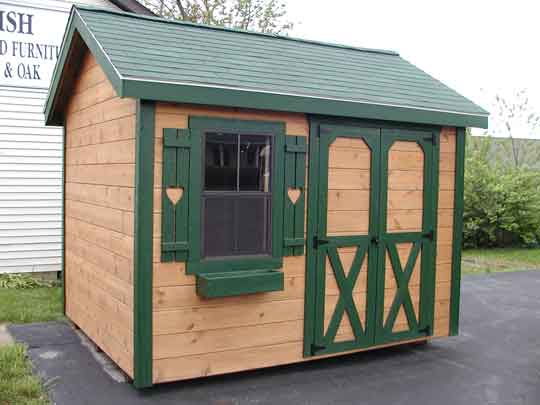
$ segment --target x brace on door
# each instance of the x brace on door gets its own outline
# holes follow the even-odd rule
[[[356,339],[360,339],[365,333],[364,329],[358,315],[358,312],[352,294],[361,269],[366,256],[368,246],[363,246],[357,248],[354,258],[349,271],[348,276],[345,276],[344,270],[336,247],[327,247],[327,253],[340,291],[340,295],[326,333],[324,339],[327,344],[333,343],[340,324],[346,311],[355,335]]]
[[[409,327],[409,329],[413,330],[418,328],[418,323],[413,306],[409,289],[409,283],[422,245],[422,241],[417,241],[414,244],[409,255],[405,268],[403,270],[395,243],[387,242],[387,250],[389,254],[392,268],[395,277],[397,288],[394,299],[384,326],[387,333],[391,333],[398,315],[401,305],[403,305]]]

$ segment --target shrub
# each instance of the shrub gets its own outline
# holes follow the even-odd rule
[[[514,168],[498,164],[496,159],[490,159],[491,139],[488,137],[480,139],[472,139],[467,149],[465,172],[464,201],[464,247],[484,247],[516,245],[532,245],[537,244],[540,238],[540,173],[523,168]]]
[[[53,283],[40,280],[29,275],[19,274],[0,274],[0,288],[13,289],[27,289],[43,287],[52,287]]]

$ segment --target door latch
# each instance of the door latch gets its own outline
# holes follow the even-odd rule
[[[319,238],[318,236],[314,236],[313,239],[313,246],[316,250],[320,245],[324,245],[329,243],[329,240],[324,238]]]
[[[435,240],[434,239],[434,232],[433,230],[429,230],[431,231],[422,234],[422,237],[425,238],[429,239],[431,241]]]

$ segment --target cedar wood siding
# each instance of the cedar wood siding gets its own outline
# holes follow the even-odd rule
[[[207,300],[197,296],[195,288],[195,276],[185,274],[184,263],[160,263],[162,158],[162,140],[164,128],[187,128],[189,116],[201,116],[285,122],[287,135],[309,136],[308,120],[304,115],[296,114],[157,103],[155,135],[154,219],[153,352],[153,383],[186,379],[303,361],[303,345],[305,269],[305,256],[293,257],[284,257],[285,290],[279,292]],[[448,336],[452,227],[453,180],[455,129],[444,128],[441,140],[441,192],[439,196],[439,243],[435,313],[435,336]],[[345,327],[340,334],[340,340],[346,337],[349,332]]]
[[[454,203],[456,155],[456,128],[452,127],[444,127],[441,132],[440,139],[439,178],[438,212],[437,227],[436,277],[435,306],[435,317],[440,319],[434,326],[434,336],[449,336],[451,280],[452,267],[453,229]]]
[[[65,204],[65,271],[66,315],[81,329],[129,375],[133,376],[133,256],[134,212],[135,136],[136,100],[118,98],[103,72],[91,54],[87,51],[66,110],[65,129],[66,133]]]
[[[161,216],[162,152],[163,128],[187,128],[189,116],[201,116],[285,122],[287,135],[308,136],[309,130],[306,117],[301,114],[294,114],[179,105],[158,103],[156,107],[155,149],[154,248],[154,280],[153,303],[154,308],[153,377],[155,383],[210,375],[300,361],[302,352],[303,328],[305,256],[284,257],[285,290],[263,294],[213,299],[204,299],[197,296],[195,286],[195,276],[185,274],[184,263],[160,263]],[[283,344],[289,347],[277,357],[275,351],[280,351]]]
[[[66,112],[66,247],[66,311],[68,316],[129,375],[133,377],[133,230],[135,155],[135,100],[119,99],[92,56],[87,53]],[[282,113],[156,103],[154,187],[153,344],[153,382],[158,383],[303,361],[305,256],[284,257],[285,290],[277,292],[207,300],[196,296],[195,276],[185,274],[184,263],[160,263],[162,144],[163,128],[187,128],[189,115],[286,122],[286,134],[305,136],[309,133],[308,120],[303,114]],[[449,332],[449,311],[456,132],[454,128],[444,128],[441,135],[435,317],[435,336],[447,336]]]

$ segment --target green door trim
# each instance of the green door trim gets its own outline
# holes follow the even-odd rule
[[[317,231],[318,207],[318,187],[319,149],[320,137],[319,139],[320,124],[315,120],[309,120],[309,140],[308,145],[309,153],[308,184],[307,219],[307,223],[306,236],[307,240],[306,259],[304,316],[304,330],[303,353],[303,357],[309,357],[313,355],[314,334],[315,322],[316,288],[316,255],[314,250],[311,245],[313,242]]]
[[[439,147],[440,127],[371,121],[338,119],[312,116],[310,120],[308,188],[307,223],[307,240],[304,321],[304,340],[303,351],[304,357],[333,353],[359,348],[357,340],[353,341],[333,343],[331,347],[326,347],[327,342],[321,339],[321,334],[317,329],[318,325],[324,326],[324,312],[316,312],[324,296],[324,288],[316,288],[324,282],[325,274],[317,269],[318,255],[315,245],[321,224],[326,219],[319,216],[323,211],[319,206],[319,200],[326,207],[325,201],[321,199],[321,171],[324,166],[321,156],[321,140],[330,126],[336,129],[340,127],[346,130],[345,134],[350,134],[356,131],[365,134],[362,130],[385,129],[398,130],[399,134],[406,132],[419,134],[423,149],[429,148],[430,162],[425,164],[429,185],[424,190],[431,190],[425,196],[424,207],[429,207],[429,216],[424,209],[423,228],[430,226],[433,233],[422,238],[427,249],[422,249],[422,264],[434,268],[437,231],[437,220],[439,161]],[[421,308],[425,308],[418,324],[422,332],[419,336],[427,336],[433,333],[432,328],[434,315],[435,271],[422,271],[424,292],[421,296]],[[372,223],[378,226],[365,237],[371,239],[368,249],[368,257],[376,257],[377,246],[371,236],[380,232],[379,220],[382,216],[377,198],[373,214],[376,218]],[[392,242],[407,241],[414,233],[403,232],[391,235]],[[336,238],[338,243],[354,243],[359,237]],[[368,294],[374,295],[373,300],[379,300],[378,289],[368,287]],[[372,170],[372,189],[379,186],[380,180],[373,181],[374,171]],[[393,341],[408,338],[402,334],[395,334]],[[370,345],[379,345],[375,338],[376,331],[373,327],[373,340]],[[379,159],[383,152],[375,154],[378,166],[383,166]],[[326,250],[334,245],[327,239],[324,246]],[[375,318],[375,305],[371,311],[367,311],[366,322],[371,312]],[[381,194],[377,187],[376,192],[372,192],[372,198]],[[374,264],[378,268],[379,257]],[[370,297],[366,297],[367,302],[371,302]],[[381,142],[385,137],[381,135]],[[423,251],[432,253],[428,255]],[[342,283],[348,281],[341,279]],[[373,323],[377,326],[374,318]]]

